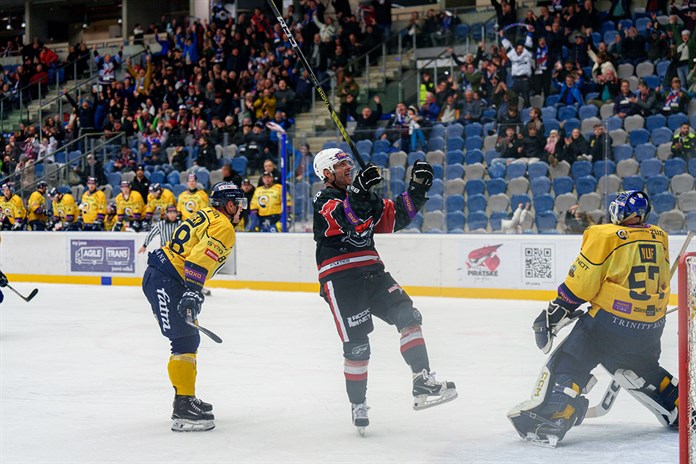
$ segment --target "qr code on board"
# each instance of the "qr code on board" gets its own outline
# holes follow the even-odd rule
[[[526,279],[552,279],[553,265],[553,247],[524,247],[524,274]]]

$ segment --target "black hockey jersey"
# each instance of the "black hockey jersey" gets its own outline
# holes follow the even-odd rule
[[[393,200],[383,198],[372,192],[367,200],[360,201],[351,193],[330,186],[317,193],[314,199],[313,233],[317,243],[316,258],[320,282],[339,276],[355,274],[371,270],[383,270],[384,266],[374,245],[374,233],[391,233],[404,228],[413,220],[420,209],[425,204],[427,191],[418,184],[414,185]]]

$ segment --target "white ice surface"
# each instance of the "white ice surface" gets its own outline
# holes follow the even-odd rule
[[[0,310],[0,463],[356,463],[500,463],[504,464],[677,463],[678,434],[664,429],[650,413],[623,391],[610,414],[573,428],[555,451],[522,443],[506,417],[507,410],[527,398],[545,357],[535,346],[530,323],[544,305],[540,302],[413,298],[424,316],[424,331],[432,366],[439,378],[456,381],[460,397],[453,402],[417,413],[411,409],[410,374],[400,355],[397,331],[378,320],[373,335],[368,391],[371,425],[362,439],[351,424],[342,371],[341,346],[327,305],[316,294],[215,290],[206,302],[199,322],[223,337],[221,346],[204,337],[199,352],[197,395],[215,406],[216,429],[206,433],[176,433],[169,431],[172,393],[167,375],[168,341],[161,336],[141,290],[135,287],[102,287],[39,284],[39,296],[27,304],[8,291]],[[676,317],[671,315],[663,339],[662,364],[673,373],[677,365]],[[602,371],[589,403],[595,404],[609,381]],[[26,294],[37,285],[17,283],[15,287]]]

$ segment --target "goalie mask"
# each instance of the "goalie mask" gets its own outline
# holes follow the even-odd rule
[[[320,151],[315,157],[313,163],[314,172],[321,181],[325,182],[326,178],[324,171],[325,169],[332,173],[335,173],[334,166],[339,163],[345,160],[352,164],[350,156],[342,150],[338,148],[331,148]]]
[[[648,196],[645,192],[636,190],[630,190],[619,193],[609,206],[610,219],[613,224],[619,225],[634,217],[639,217],[641,225],[646,221],[651,210],[650,201]]]

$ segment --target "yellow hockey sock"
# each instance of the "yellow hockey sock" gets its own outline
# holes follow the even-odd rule
[[[170,356],[168,367],[169,378],[178,395],[195,396],[196,370],[196,354],[192,353],[184,353]]]

